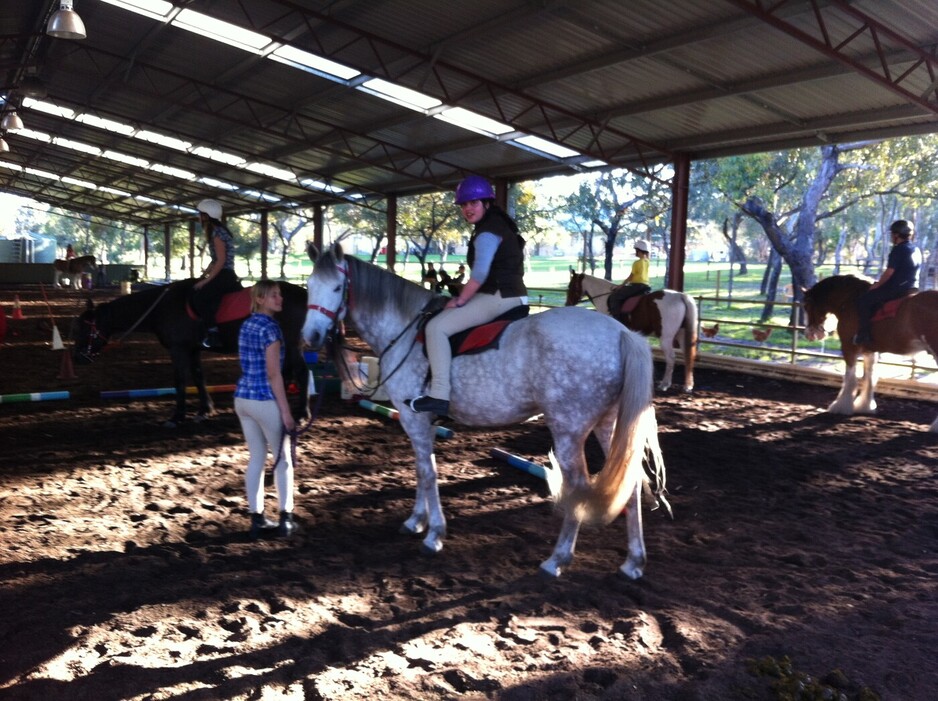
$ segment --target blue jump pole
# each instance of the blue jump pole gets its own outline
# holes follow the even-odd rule
[[[29,402],[33,402],[55,400],[64,400],[70,398],[70,391],[54,391],[52,392],[22,393],[16,394],[8,394],[0,395],[0,404],[6,403]]]
[[[493,448],[490,450],[492,457],[502,460],[510,465],[542,479],[546,481],[547,477],[547,468],[497,448]]]

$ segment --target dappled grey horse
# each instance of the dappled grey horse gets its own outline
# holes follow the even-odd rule
[[[664,466],[660,451],[652,399],[653,365],[647,341],[613,319],[585,309],[570,307],[547,310],[510,324],[501,337],[498,349],[454,357],[450,417],[469,426],[504,426],[541,414],[553,437],[552,468],[547,470],[549,488],[563,514],[563,524],[553,554],[539,566],[544,573],[556,577],[571,562],[581,522],[608,523],[627,507],[628,555],[619,572],[634,580],[642,575],[646,560],[641,517],[641,490],[650,481],[643,464],[646,453],[660,496],[664,500]],[[302,333],[307,345],[321,347],[333,325],[347,317],[362,338],[380,358],[381,378],[415,451],[417,484],[414,508],[401,530],[413,534],[425,533],[423,548],[432,554],[441,551],[447,526],[440,502],[433,445],[435,433],[431,414],[415,413],[405,406],[404,399],[421,394],[427,378],[428,363],[417,340],[418,322],[435,293],[386,270],[343,254],[336,244],[319,256],[314,246],[308,250],[315,267],[308,280],[308,310]],[[583,445],[592,431],[606,454],[602,471],[589,475]]]

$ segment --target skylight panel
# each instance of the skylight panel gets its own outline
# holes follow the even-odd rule
[[[51,143],[52,138],[49,134],[26,128],[16,132],[16,136],[28,138],[46,143]]]
[[[149,170],[185,180],[195,180],[196,174],[186,170],[163,164],[150,164]]]
[[[89,154],[97,156],[101,154],[101,150],[99,147],[84,143],[75,141],[61,137],[54,137],[51,142],[55,145]]]
[[[101,155],[108,159],[143,168],[148,168],[150,164],[147,160],[110,150],[106,150]]]
[[[0,160],[0,167],[16,171],[22,171],[23,167],[18,164]]]
[[[159,206],[165,206],[167,203],[164,201],[142,195],[133,195],[133,198],[141,202],[158,205]]]
[[[189,151],[192,147],[192,143],[184,140],[147,130],[139,130],[133,135],[137,138],[152,143],[185,152]]]
[[[413,110],[423,112],[441,105],[441,101],[433,97],[405,87],[394,84],[379,78],[373,78],[362,83],[357,89]]]
[[[585,161],[579,165],[586,168],[594,168],[607,167],[609,164],[604,161],[596,159],[598,160],[593,160]]]
[[[247,163],[246,159],[239,156],[204,146],[199,146],[194,148],[190,151],[192,154],[222,163],[234,166],[241,167]]]
[[[507,143],[513,143],[518,144],[525,148],[543,153],[560,158],[568,158],[581,155],[576,151],[537,136],[527,135],[513,140]]]
[[[132,193],[108,186],[98,186],[98,192],[104,192],[122,197],[130,197]]]
[[[170,24],[193,32],[257,54],[261,54],[263,49],[273,43],[270,38],[261,34],[189,9],[182,9]]]
[[[61,178],[56,174],[49,172],[30,167],[26,167],[24,171],[29,174],[44,178],[58,181]]]
[[[83,113],[76,116],[75,120],[84,124],[128,136],[132,135],[136,129],[133,126],[97,116],[89,113]]]
[[[465,129],[491,137],[499,136],[516,130],[511,126],[460,107],[452,107],[434,115],[435,118]]]
[[[291,171],[268,164],[255,162],[251,163],[247,163],[244,167],[246,170],[271,177],[287,181],[296,181],[295,175]]]
[[[282,199],[274,195],[269,194],[256,190],[245,190],[241,193],[246,196],[273,202],[278,202]]]
[[[93,183],[86,181],[74,178],[67,176],[63,176],[61,179],[62,182],[92,190],[96,190],[97,186]]]
[[[302,70],[308,71],[329,79],[347,81],[358,76],[360,72],[352,68],[317,55],[289,46],[281,46],[271,53],[268,58]]]
[[[30,98],[24,98],[23,105],[25,108],[68,119],[75,119],[75,114],[74,110],[51,103],[41,101]]]
[[[239,189],[239,186],[209,177],[200,177],[197,181],[212,187],[231,191],[235,191]]]
[[[164,0],[102,0],[103,2],[161,21],[167,21],[170,15],[175,9],[172,3]]]
[[[344,192],[344,189],[313,179],[304,179],[299,182],[305,187],[322,191],[338,194]]]

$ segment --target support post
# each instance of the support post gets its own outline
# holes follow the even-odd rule
[[[679,291],[684,291],[684,265],[686,253],[690,157],[685,153],[676,153],[674,161],[674,175],[672,183],[671,242],[668,275],[668,286],[672,289]]]

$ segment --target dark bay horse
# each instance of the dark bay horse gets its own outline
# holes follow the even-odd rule
[[[684,391],[691,392],[694,386],[693,373],[697,349],[697,325],[698,311],[694,298],[685,293],[673,290],[664,289],[642,295],[626,321],[616,316],[631,329],[644,335],[658,337],[665,360],[665,372],[657,386],[660,391],[666,391],[671,387],[675,358],[675,347],[679,348],[684,355],[685,375]],[[567,291],[566,306],[577,305],[585,295],[596,309],[605,314],[611,314],[607,304],[609,295],[618,286],[613,282],[594,276],[576,272],[571,268],[571,277]]]
[[[861,347],[852,343],[859,323],[855,300],[871,287],[871,282],[849,275],[838,275],[822,280],[806,291],[803,304],[807,318],[805,336],[809,341],[821,341],[826,335],[824,324],[828,314],[835,316],[845,365],[845,372],[840,392],[827,411],[838,414],[873,413],[876,408],[874,393],[876,381],[875,367],[878,351],[907,356],[927,350],[938,363],[938,291],[928,291],[907,296],[898,304],[890,301],[874,315],[872,328],[873,344]],[[859,355],[863,355],[864,371],[858,387],[856,363]],[[938,434],[938,418],[928,429]]]
[[[186,308],[195,280],[189,279],[162,286],[154,286],[94,307],[89,300],[89,309],[79,317],[74,354],[75,363],[89,363],[108,342],[117,342],[119,332],[147,332],[155,334],[162,346],[169,351],[173,367],[176,404],[174,413],[165,425],[174,426],[186,419],[186,387],[189,377],[198,390],[198,417],[203,418],[214,413],[214,405],[207,390],[201,362],[202,342],[204,331],[202,322],[192,318]],[[308,375],[300,343],[300,334],[306,312],[306,289],[289,283],[279,282],[283,297],[283,311],[276,317],[283,331],[286,350],[283,374],[287,382],[294,381],[300,389],[303,407],[293,407],[298,415],[306,413]],[[223,315],[219,314],[219,328],[223,347],[215,352],[233,354],[237,352],[239,330],[249,308],[249,296],[246,310],[230,321],[222,321]],[[251,291],[247,288],[236,294],[249,295]]]
[[[541,414],[553,437],[552,469],[548,469],[547,483],[563,514],[563,523],[552,555],[539,566],[544,573],[555,578],[571,561],[581,521],[607,523],[627,508],[627,558],[618,571],[633,580],[641,576],[647,562],[641,524],[641,490],[648,480],[643,463],[646,453],[663,498],[664,466],[660,453],[652,395],[653,366],[648,342],[613,319],[579,307],[549,309],[512,323],[501,333],[498,348],[453,358],[453,391],[450,403],[450,417],[468,426],[504,426]],[[412,412],[403,401],[423,392],[429,364],[416,339],[424,310],[436,294],[381,268],[346,255],[337,244],[319,256],[314,247],[308,252],[316,265],[308,280],[308,312],[303,331],[304,340],[314,348],[321,346],[332,327],[347,316],[365,342],[380,356],[381,378],[414,449],[417,484],[414,508],[401,529],[410,534],[426,533],[421,545],[428,554],[441,551],[447,525],[441,506],[433,447],[435,432],[431,414]],[[588,473],[583,445],[592,431],[606,455],[602,470],[593,476]]]

